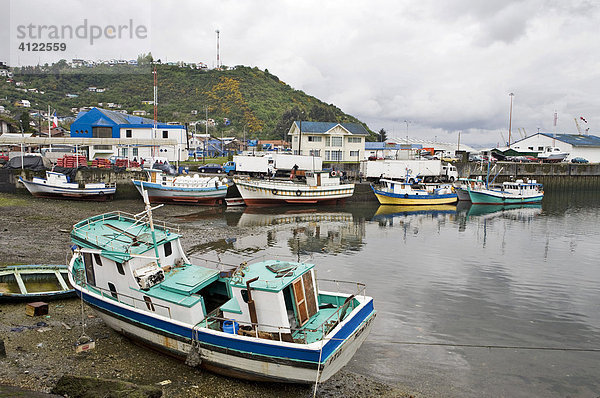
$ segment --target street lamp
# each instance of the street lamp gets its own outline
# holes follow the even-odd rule
[[[411,124],[411,121],[405,120],[404,121],[406,124],[406,135],[407,145],[409,141],[408,138],[409,138],[408,131],[408,126],[410,122]]]

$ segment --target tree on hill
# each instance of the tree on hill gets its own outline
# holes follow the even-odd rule
[[[33,132],[35,131],[31,125],[30,124],[31,121],[29,113],[25,111],[21,113],[19,120],[20,126],[25,133]]]

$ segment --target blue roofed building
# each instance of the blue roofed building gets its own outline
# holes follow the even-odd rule
[[[95,144],[90,147],[88,153],[90,159],[97,158],[108,158],[113,155],[125,157],[131,159],[136,158],[163,157],[171,161],[187,160],[188,156],[187,149],[187,135],[185,126],[176,124],[167,124],[158,122],[155,129],[153,120],[145,118],[99,108],[93,108],[88,111],[79,113],[76,119],[70,126],[70,136],[76,138],[107,138],[120,139],[120,145],[113,145]],[[147,140],[175,140],[178,144],[158,145],[138,145],[135,140]]]
[[[362,124],[352,123],[320,122],[294,121],[288,133],[291,137],[293,154],[319,156],[326,162],[358,162],[364,159],[365,143],[368,132]]]
[[[565,134],[543,133],[537,133],[523,139],[511,143],[510,148],[522,152],[541,152],[547,147],[557,147],[562,151],[569,153],[568,160],[578,157],[586,159],[591,162],[600,162],[600,137],[592,135],[580,134]]]

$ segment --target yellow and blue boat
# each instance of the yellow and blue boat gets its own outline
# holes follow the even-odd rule
[[[434,186],[428,186],[418,183],[413,183],[384,179],[380,179],[381,186],[377,188],[371,184],[372,189],[380,204],[385,205],[432,205],[451,204],[457,202],[458,198],[450,185]]]

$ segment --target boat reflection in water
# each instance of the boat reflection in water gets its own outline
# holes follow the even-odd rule
[[[493,218],[498,217],[509,218],[515,220],[520,220],[527,221],[542,213],[542,206],[540,202],[539,204],[511,205],[481,205],[473,204],[468,210],[467,217],[478,217]]]
[[[372,219],[372,221],[379,222],[379,226],[393,225],[394,221],[398,221],[402,224],[415,220],[441,217],[443,220],[448,215],[456,215],[456,205],[446,204],[441,205],[416,205],[412,206],[398,205],[380,205]]]

